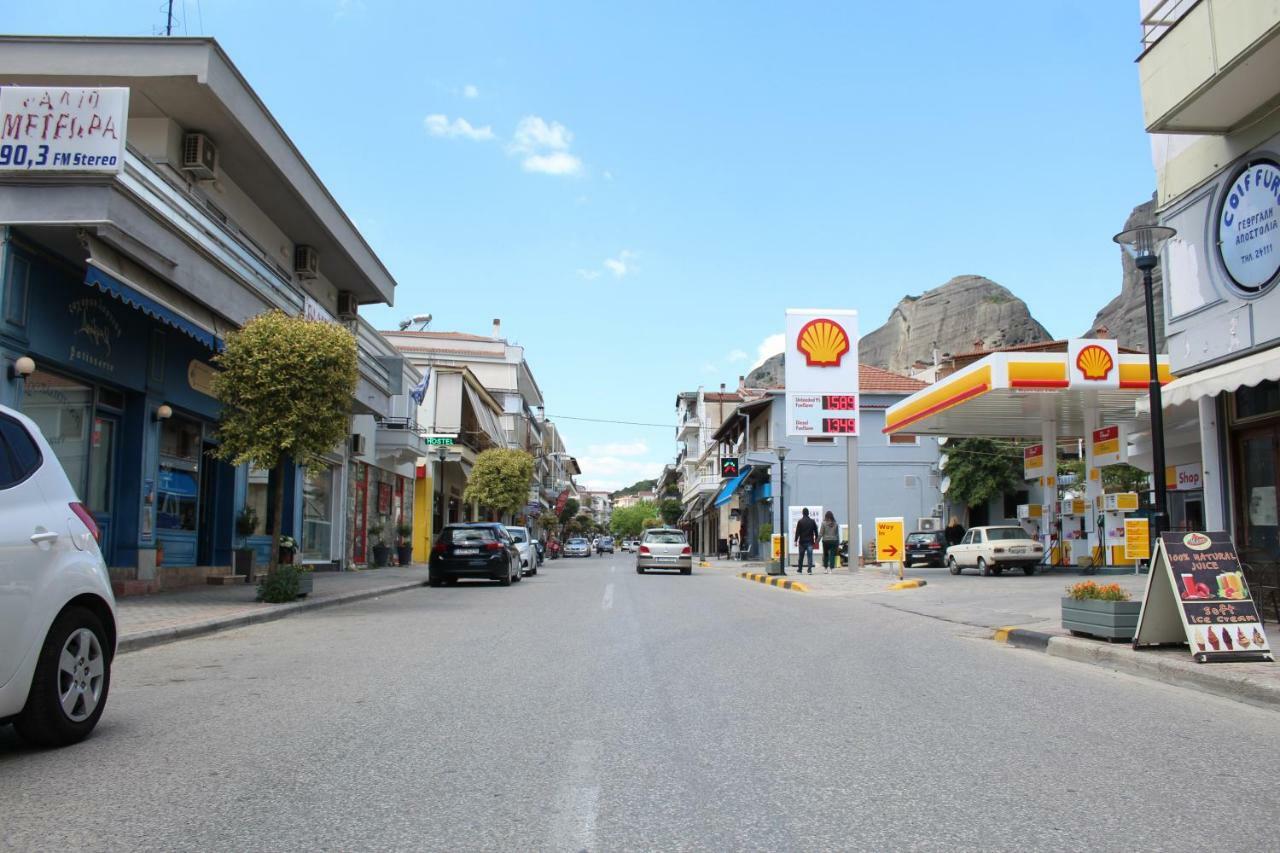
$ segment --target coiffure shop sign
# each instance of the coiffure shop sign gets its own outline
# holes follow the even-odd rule
[[[1218,219],[1217,245],[1223,265],[1233,282],[1246,293],[1257,293],[1269,285],[1280,271],[1280,190],[1280,165],[1270,160],[1254,160],[1238,173],[1226,190],[1221,203]]]

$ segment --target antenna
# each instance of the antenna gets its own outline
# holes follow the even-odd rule
[[[173,18],[173,10],[174,0],[168,0],[167,7],[166,36],[172,36]]]

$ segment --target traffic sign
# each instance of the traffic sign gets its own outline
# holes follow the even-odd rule
[[[899,517],[891,518],[875,518],[877,558],[877,562],[902,562],[904,558],[904,518]]]

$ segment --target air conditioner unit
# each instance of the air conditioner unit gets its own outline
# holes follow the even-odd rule
[[[191,173],[197,180],[213,180],[217,177],[218,157],[218,151],[216,146],[210,138],[202,133],[186,133],[183,138],[182,159],[182,169]]]
[[[295,247],[294,258],[294,272],[300,279],[315,279],[318,275],[318,253],[314,247],[300,244]]]
[[[943,503],[937,503],[933,509],[932,515],[939,518],[943,516],[945,507]]]
[[[337,297],[337,313],[340,318],[346,319],[355,318],[358,313],[358,303],[355,294],[350,291],[339,291]]]
[[[929,517],[922,517],[918,518],[916,529],[920,531],[938,531],[941,527],[941,520],[931,516]]]
[[[366,454],[366,437],[362,434],[356,433],[351,435],[351,454],[354,456],[361,456]]]

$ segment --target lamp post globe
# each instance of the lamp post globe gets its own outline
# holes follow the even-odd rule
[[[1150,409],[1155,509],[1151,532],[1154,541],[1167,526],[1167,488],[1161,386],[1158,368],[1157,340],[1152,272],[1159,265],[1159,256],[1165,244],[1177,234],[1174,228],[1156,225],[1143,225],[1117,234],[1112,238],[1134,262],[1135,266],[1142,271],[1147,332],[1149,379],[1148,389]]]

